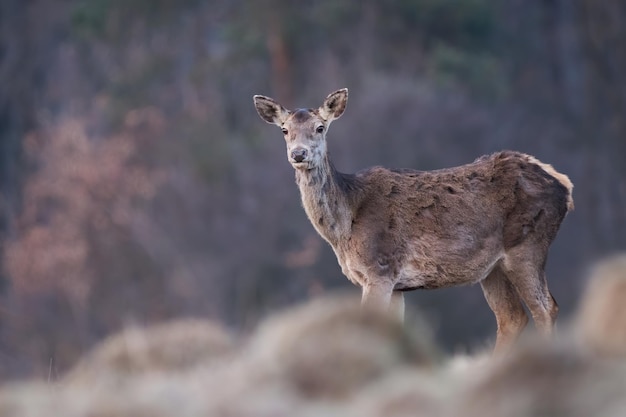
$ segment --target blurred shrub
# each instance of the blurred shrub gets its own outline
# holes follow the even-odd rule
[[[18,303],[24,303],[16,320],[11,323],[17,332],[12,343],[35,356],[53,356],[61,367],[68,363],[93,332],[107,328],[112,316],[133,306],[137,299],[124,299],[129,288],[143,287],[136,297],[149,297],[150,291],[163,277],[148,260],[147,252],[133,239],[133,222],[144,203],[153,199],[164,179],[163,171],[146,167],[136,160],[141,141],[138,137],[122,134],[103,140],[90,137],[85,130],[85,121],[77,118],[68,118],[30,135],[25,142],[26,152],[35,169],[23,187],[23,212],[19,218],[19,237],[6,243],[4,255],[5,268],[11,281],[12,293]],[[50,326],[50,298],[51,294],[70,307],[54,319],[65,323],[64,327]],[[117,311],[108,306],[99,310],[97,300],[105,300],[112,296],[119,302]],[[33,338],[31,332],[39,333],[45,344]],[[157,316],[163,306],[155,305]],[[89,324],[96,327],[88,331]]]
[[[113,249],[109,244],[111,239],[117,240],[129,228],[133,213],[141,202],[152,198],[163,179],[162,175],[133,163],[137,144],[132,136],[123,135],[101,142],[88,138],[82,121],[69,119],[27,138],[27,150],[37,167],[24,188],[24,210],[20,219],[21,238],[8,245],[6,252],[7,266],[15,291],[28,293],[54,289],[64,293],[75,305],[84,307],[90,294],[90,285],[98,271],[90,262],[100,246],[106,251]]]

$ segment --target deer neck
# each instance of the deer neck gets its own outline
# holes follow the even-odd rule
[[[303,206],[309,219],[319,234],[334,247],[339,241],[349,235],[353,215],[350,202],[354,200],[354,193],[356,189],[356,180],[353,175],[342,174],[336,170],[327,155],[322,163],[318,167],[308,170],[296,170],[296,182],[300,190]]]

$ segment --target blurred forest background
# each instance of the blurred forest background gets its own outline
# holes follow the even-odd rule
[[[350,102],[342,119],[334,123],[327,138],[337,168],[348,173],[374,164],[430,170],[466,163],[485,153],[508,148],[530,153],[570,176],[574,183],[576,210],[567,217],[551,251],[546,271],[564,320],[577,301],[590,262],[626,246],[626,3],[620,0],[404,0],[377,2],[370,0],[322,0],[308,3],[284,0],[177,1],[173,0],[2,0],[0,12],[0,380],[29,376],[56,377],[98,340],[130,323],[143,324],[180,316],[210,317],[244,332],[270,311],[334,289],[358,292],[341,273],[332,251],[316,234],[303,212],[280,132],[257,118],[251,95],[268,94],[289,107],[318,107],[327,93],[342,87],[350,88]],[[495,335],[495,321],[478,285],[465,288],[411,293],[407,303],[432,319],[440,342],[450,350],[479,348]]]

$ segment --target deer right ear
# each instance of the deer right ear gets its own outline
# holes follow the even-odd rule
[[[280,126],[286,121],[289,115],[289,111],[271,98],[260,95],[254,95],[254,103],[259,116],[268,123]]]

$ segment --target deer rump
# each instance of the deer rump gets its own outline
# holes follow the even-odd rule
[[[350,237],[337,245],[336,251],[343,268],[349,269],[348,277],[384,276],[396,278],[395,290],[404,291],[424,288],[428,289],[475,283],[484,279],[509,249],[529,241],[546,249],[554,239],[561,223],[571,205],[570,188],[559,179],[547,171],[553,170],[527,154],[505,151],[482,157],[470,164],[436,171],[398,170],[375,167],[364,170],[354,175],[342,175],[343,188],[355,193],[357,203],[353,213]],[[358,255],[362,262],[350,262],[346,265],[346,257]]]

